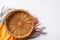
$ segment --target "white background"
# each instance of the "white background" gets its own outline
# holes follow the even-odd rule
[[[34,39],[30,39],[33,40],[60,40],[60,0],[0,0],[0,11],[3,5],[6,7],[13,8],[18,8],[28,10],[31,14],[37,16],[35,17],[39,17],[38,18],[42,24],[42,25],[46,27],[45,31],[48,33],[48,34],[44,36],[40,36]]]

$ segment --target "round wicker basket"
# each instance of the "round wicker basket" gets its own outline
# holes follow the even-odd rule
[[[32,15],[28,12],[24,10],[18,9],[14,10],[13,10],[9,12],[8,12],[7,16],[5,18],[5,22],[8,33],[16,38],[24,38],[29,36],[33,30],[34,26],[34,20]]]

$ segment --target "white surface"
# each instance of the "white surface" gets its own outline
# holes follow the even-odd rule
[[[37,16],[41,22],[43,26],[46,26],[46,30],[45,30],[48,34],[45,36],[40,36],[34,39],[31,40],[60,40],[60,0],[0,0],[0,11],[3,5],[5,5],[5,7],[14,8],[19,8],[27,10],[31,12],[31,14]]]

